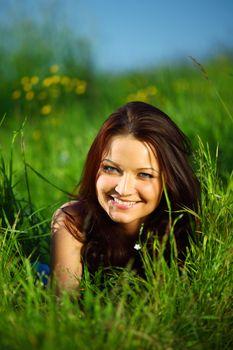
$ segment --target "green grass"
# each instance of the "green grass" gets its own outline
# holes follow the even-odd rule
[[[126,270],[112,271],[104,284],[100,284],[100,277],[97,273],[96,280],[91,282],[87,272],[82,283],[82,290],[78,300],[72,299],[65,295],[57,301],[52,290],[45,289],[36,277],[28,258],[24,254],[18,238],[17,222],[2,232],[1,241],[1,268],[0,279],[1,297],[0,343],[2,349],[49,349],[53,348],[64,349],[216,349],[230,349],[233,343],[232,285],[233,281],[232,267],[232,200],[231,196],[232,178],[227,187],[223,187],[217,178],[207,151],[200,144],[200,166],[203,191],[202,198],[203,211],[201,216],[202,230],[199,234],[198,244],[192,246],[183,271],[180,275],[174,260],[169,269],[163,259],[152,261],[143,250],[147,276],[145,281]]]
[[[180,349],[231,349],[233,345],[233,289],[233,252],[232,197],[233,181],[231,173],[232,145],[232,101],[231,97],[232,67],[230,61],[217,60],[207,66],[208,80],[204,79],[201,70],[184,66],[165,68],[119,76],[96,76],[92,88],[92,98],[84,103],[73,102],[65,108],[59,108],[50,115],[42,116],[38,113],[29,114],[24,122],[26,113],[13,112],[7,115],[1,126],[0,207],[1,212],[0,255],[0,348],[5,349]],[[152,261],[143,249],[147,278],[142,280],[127,269],[110,271],[105,282],[101,281],[101,270],[92,281],[86,270],[78,300],[65,295],[58,300],[52,289],[44,287],[36,273],[32,263],[38,260],[49,263],[49,241],[51,213],[68,197],[58,188],[71,192],[78,181],[87,150],[101,123],[109,113],[129,98],[141,96],[144,92],[148,101],[165,110],[191,138],[195,152],[194,163],[202,188],[202,210],[200,214],[201,230],[197,234],[196,244],[192,244],[183,272],[179,274],[175,261],[169,269],[162,258]],[[157,91],[155,95],[148,94],[148,86],[156,86]]]

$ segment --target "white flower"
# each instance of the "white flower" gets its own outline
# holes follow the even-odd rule
[[[135,251],[136,250],[140,250],[141,248],[140,244],[136,243],[134,246]]]

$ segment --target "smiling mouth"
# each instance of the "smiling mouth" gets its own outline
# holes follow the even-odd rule
[[[111,198],[112,202],[117,203],[115,204],[121,205],[125,207],[129,207],[127,208],[133,207],[136,203],[137,205],[138,201],[127,201],[121,200],[115,197],[110,196],[112,197]]]

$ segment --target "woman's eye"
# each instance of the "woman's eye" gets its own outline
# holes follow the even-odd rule
[[[139,176],[140,178],[149,179],[153,178],[153,175],[148,173],[141,172],[140,174],[139,172]]]
[[[108,165],[104,165],[102,168],[104,172],[109,173],[118,173],[118,169],[114,167]]]

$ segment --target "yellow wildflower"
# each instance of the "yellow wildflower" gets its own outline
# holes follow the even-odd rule
[[[156,86],[149,86],[145,89],[148,95],[156,95],[158,92],[158,88],[157,90]]]
[[[15,100],[20,98],[21,96],[21,91],[19,90],[15,90],[12,94],[12,99],[16,99]]]
[[[33,99],[35,94],[34,93],[33,91],[28,91],[30,92],[27,92],[25,97],[27,101],[28,100],[29,101]]]
[[[30,81],[31,85],[35,85],[38,84],[39,80],[39,77],[37,76],[32,76]]]
[[[32,88],[31,84],[29,83],[25,83],[23,86],[24,91],[27,92],[31,90]]]
[[[86,82],[82,80],[78,80],[77,83],[76,88],[76,92],[77,94],[81,94],[85,93],[87,85],[87,84]]]
[[[51,77],[47,77],[49,78],[45,78],[43,81],[43,85],[46,87],[49,87],[53,82],[53,78]]]
[[[144,91],[146,90],[138,90],[136,93],[128,95],[127,100],[128,101],[137,100],[145,102],[149,101],[148,100],[148,96],[146,92]]]
[[[52,111],[52,109],[51,105],[44,105],[41,109],[40,111],[42,113],[40,114],[47,115]]]
[[[59,83],[61,79],[59,75],[54,75],[52,78],[52,83],[54,84],[58,84]]]
[[[53,74],[57,73],[58,72],[60,68],[59,65],[56,64],[52,65],[49,69],[49,71]]]

